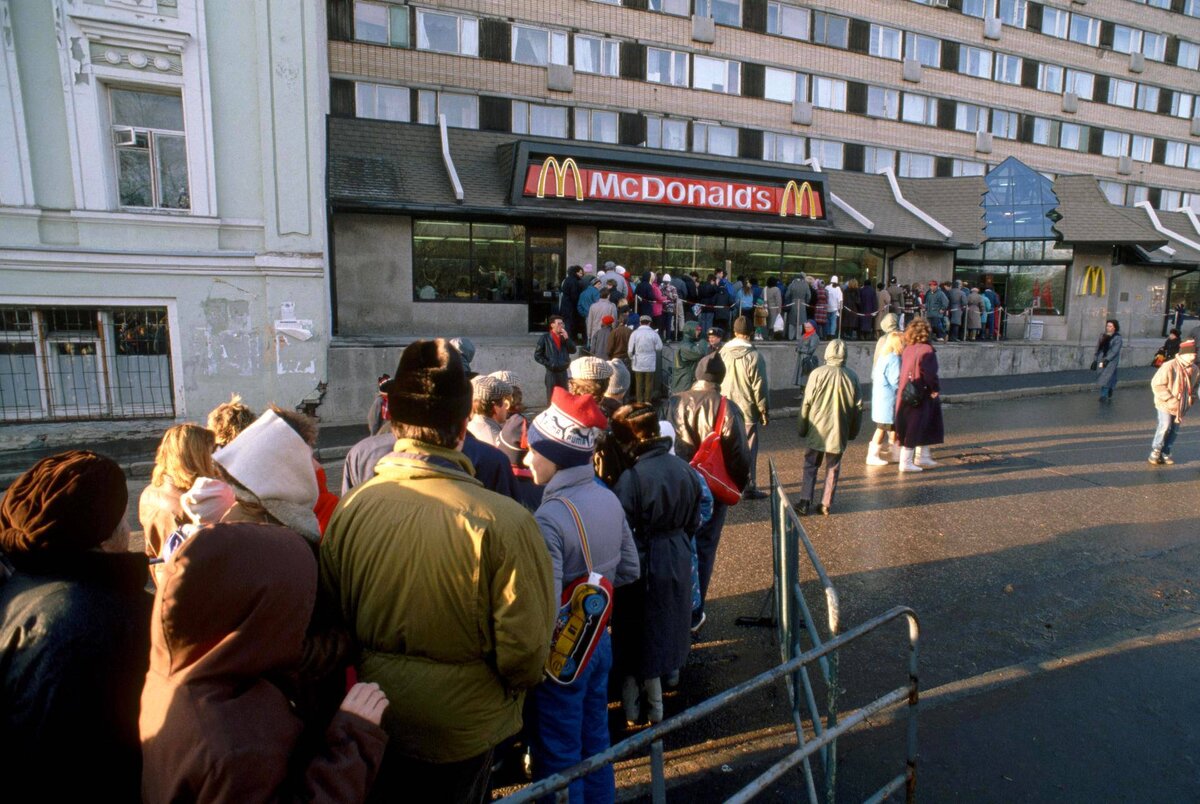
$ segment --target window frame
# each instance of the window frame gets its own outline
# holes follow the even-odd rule
[[[736,157],[738,153],[739,143],[739,133],[737,127],[723,126],[718,123],[703,121],[697,121],[692,124],[691,151],[695,153],[701,153],[712,155]],[[723,136],[729,136],[732,140],[731,147],[728,152],[720,150],[713,151],[711,147],[713,131],[718,131]]]
[[[992,51],[984,48],[964,45],[959,49],[959,62],[957,71],[961,74],[991,81],[994,59],[994,55]],[[977,66],[975,71],[971,69],[972,56],[977,56]]]
[[[685,152],[690,149],[690,139],[688,129],[689,121],[681,118],[666,117],[655,115],[647,115],[647,126],[646,147],[662,150]],[[681,147],[676,148],[664,145],[664,132],[669,127],[674,130],[671,141],[680,141]]]
[[[613,110],[597,109],[582,107],[575,107],[571,112],[572,129],[571,134],[573,139],[580,141],[614,144],[619,143],[619,113]],[[597,116],[611,117],[612,125],[612,139],[597,138],[592,135],[596,128],[596,120]],[[586,119],[587,136],[580,136],[580,127],[581,117]]]
[[[477,58],[479,53],[479,19],[472,16],[451,12],[421,8],[416,8],[417,17],[416,50]],[[451,50],[431,47],[425,27],[422,23],[426,17],[445,17],[454,19],[456,24],[456,39],[455,48]],[[473,32],[470,38],[473,47],[467,48],[468,38],[464,34],[470,28]],[[422,47],[421,42],[424,35],[427,44]]]
[[[900,29],[876,23],[870,23],[869,30],[869,39],[868,54],[875,57],[899,61],[903,59],[904,45],[904,32]]]
[[[904,92],[901,101],[901,110],[900,121],[907,123],[928,126],[936,126],[937,120],[937,101],[936,97],[916,93]],[[910,116],[910,107],[914,113]]]
[[[547,67],[551,65],[565,66],[569,64],[570,47],[569,34],[565,31],[549,28],[514,23],[510,26],[511,30],[510,43],[510,59],[511,63],[540,67]],[[539,34],[543,36],[546,56],[546,62],[523,60],[518,58],[518,49],[520,45],[518,31],[530,34]],[[559,47],[556,53],[556,41]]]
[[[184,104],[183,89],[154,84],[103,83],[107,118],[110,123],[108,129],[109,152],[113,171],[112,191],[117,209],[160,214],[193,214],[192,191],[194,183],[187,131],[187,112]],[[172,98],[178,102],[181,128],[172,129],[151,125],[138,125],[116,121],[114,92],[146,94]],[[162,172],[163,144],[168,139],[181,141],[183,145],[183,167],[185,184],[186,204],[173,206],[163,204]],[[149,186],[145,189],[151,203],[147,205],[127,204],[122,201],[122,181],[121,152],[146,152]],[[120,145],[115,135],[118,131],[133,134],[133,144]],[[145,144],[140,145],[142,137]]]
[[[776,67],[765,67],[764,72],[764,99],[787,103],[808,101],[808,78],[807,74]],[[786,76],[791,89],[791,98],[781,97],[777,94],[772,94],[772,74],[777,78],[782,78]]]
[[[1135,106],[1137,94],[1137,82],[1111,77],[1109,81],[1108,93],[1106,102],[1110,105],[1131,109]]]
[[[989,131],[990,108],[977,104],[961,102],[956,102],[954,130],[974,134],[983,131]],[[973,118],[974,126],[969,125]]]
[[[612,38],[576,32],[574,36],[574,50],[573,69],[584,74],[597,75],[608,77],[619,77],[620,63],[620,41]],[[588,70],[579,66],[580,40],[587,42],[595,42],[599,56],[599,70]]]
[[[392,84],[355,80],[354,84],[355,88],[355,116],[359,118],[382,120],[387,120],[395,122],[412,122],[412,109],[411,92],[408,87]],[[404,117],[393,117],[376,114],[364,115],[361,107],[362,99],[362,92],[368,88],[374,95],[374,106],[377,113],[379,106],[379,93],[381,89],[396,93],[402,96],[405,112]]]
[[[900,90],[892,88],[869,85],[867,91],[867,116],[878,119],[899,120],[901,104]],[[878,106],[876,100],[882,93],[882,115],[872,111],[873,106]]]
[[[849,49],[849,18],[826,11],[814,10],[811,14],[811,39],[813,43],[841,49]],[[832,23],[835,27],[840,27],[840,31],[831,39],[830,32]],[[818,22],[822,23],[818,36]]]
[[[794,164],[799,165],[803,163],[807,157],[807,138],[801,135],[766,131],[763,135],[763,160],[783,164]],[[780,142],[785,142],[798,147],[799,158],[791,160],[782,159],[778,158]]]
[[[698,16],[712,18],[714,23],[730,27],[741,27],[742,17],[742,0],[694,0],[694,13]],[[717,19],[716,10],[718,5],[725,7],[731,5],[736,6],[731,17],[726,13],[722,13],[727,19]]]
[[[1065,83],[1065,68],[1060,65],[1045,63],[1038,63],[1038,69],[1037,88],[1042,91],[1060,95],[1064,93]]]
[[[898,149],[879,146],[865,146],[864,153],[863,172],[870,174],[879,174],[881,170],[889,167],[896,171]],[[880,157],[886,154],[890,156],[882,166]]]
[[[845,143],[837,140],[830,140],[815,138],[809,138],[808,145],[810,159],[814,158],[818,159],[822,169],[843,169],[845,158]],[[837,157],[833,159],[827,159],[826,149],[837,150]],[[820,156],[814,156],[814,143],[821,151]]]
[[[668,86],[673,86],[687,88],[690,84],[690,54],[686,52],[665,48],[648,47],[646,51],[646,78],[647,82]],[[668,54],[668,63],[669,67],[667,80],[656,80],[651,77],[651,56],[657,54]],[[677,77],[676,72],[682,73]]]
[[[814,107],[818,108],[844,112],[847,108],[847,92],[848,84],[846,80],[823,76],[812,76],[809,81],[811,97],[811,101]],[[819,94],[825,94],[818,88],[827,86],[830,93],[829,103],[822,102],[819,98]]]
[[[571,134],[570,129],[572,117],[570,107],[551,104],[536,103],[522,100],[513,100],[511,104],[510,127],[513,133],[561,139],[569,138]],[[561,134],[553,131],[534,131],[534,115],[543,112],[561,113]],[[519,117],[523,122],[519,127],[517,123]],[[519,106],[524,110],[518,115]]]
[[[420,89],[418,93],[418,107],[417,112],[418,124],[437,125],[439,116],[444,113],[443,101],[452,99],[457,100],[468,99],[473,101],[473,109],[474,125],[459,125],[451,120],[447,113],[447,126],[452,127],[479,130],[479,96],[466,93],[451,92],[429,89]],[[434,103],[433,120],[426,119],[425,99],[433,97]]]
[[[1094,47],[1098,47],[1100,42],[1101,24],[1100,19],[1072,12],[1070,18],[1067,40]],[[1077,36],[1076,22],[1082,23],[1087,28]]]
[[[904,35],[904,57],[918,60],[924,66],[934,69],[940,69],[942,60],[941,40],[936,37],[907,31]],[[932,58],[928,61],[921,56],[923,46],[932,46]]]
[[[1045,35],[1065,40],[1069,38],[1070,24],[1070,14],[1068,10],[1045,5],[1043,9],[1043,14],[1040,32]]]
[[[767,33],[799,41],[810,41],[812,33],[812,13],[811,9],[778,0],[771,0],[767,4]],[[803,29],[801,35],[794,35],[786,31],[784,26],[785,18],[793,14],[800,14],[803,18]],[[774,26],[772,22],[772,14],[774,10]],[[793,17],[792,22],[797,21]]]
[[[1010,140],[1016,140],[1019,133],[1019,115],[1015,112],[997,109],[992,109],[989,130],[995,138]]]
[[[692,55],[691,76],[691,88],[728,95],[741,95],[741,64],[736,60],[717,57],[697,53]],[[701,62],[711,62],[714,66],[720,64],[727,86],[720,88],[714,85],[698,85]]]
[[[1011,85],[1019,86],[1021,82],[1023,58],[1012,54],[997,52],[993,54],[993,78],[996,82]]]
[[[407,48],[411,46],[411,22],[409,18],[409,6],[383,2],[375,0],[354,0],[352,11],[353,15],[354,27],[353,35],[354,41],[391,47]],[[386,30],[384,40],[363,38],[359,36],[359,7],[376,8],[382,10],[386,18],[384,26]],[[402,20],[402,30],[398,36],[394,29],[397,22]]]
[[[897,176],[905,178],[932,178],[936,172],[936,160],[934,156],[927,154],[905,151],[899,151],[897,159]],[[913,172],[914,163],[920,164],[924,169],[919,172]]]

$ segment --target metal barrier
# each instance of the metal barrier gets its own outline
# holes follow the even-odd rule
[[[569,783],[613,762],[650,749],[651,797],[654,804],[665,804],[666,788],[663,737],[784,678],[788,685],[798,747],[736,793],[728,801],[746,803],[798,765],[802,768],[809,804],[836,801],[836,740],[877,712],[897,704],[908,703],[906,769],[878,789],[867,801],[880,802],[904,787],[908,803],[914,801],[916,781],[919,623],[915,612],[904,606],[896,607],[840,634],[838,596],[782,487],[773,460],[770,465],[774,584],[772,592],[782,663],[679,714],[630,737],[564,771],[530,785],[500,801],[517,804],[554,794],[558,803],[567,804]],[[909,653],[908,684],[893,690],[838,719],[838,649],[902,616],[908,623]],[[825,594],[828,632],[820,633],[801,588],[799,553],[802,544]],[[826,714],[823,723],[808,670],[816,662],[826,686]],[[816,753],[822,761],[822,797],[818,795],[809,759]],[[814,737],[807,739],[804,724],[804,705],[808,709]],[[813,646],[805,651],[803,643],[806,635]]]

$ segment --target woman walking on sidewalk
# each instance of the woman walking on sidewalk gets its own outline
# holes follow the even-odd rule
[[[899,385],[897,391],[895,413],[895,428],[901,446],[899,468],[901,472],[921,471],[938,465],[932,458],[930,446],[944,442],[944,430],[941,406],[937,359],[934,349],[930,344],[930,326],[924,318],[916,318],[904,332],[906,345],[902,353]],[[906,393],[906,388],[913,385],[913,390]]]
[[[1100,391],[1099,398],[1101,402],[1111,401],[1117,381],[1117,374],[1123,342],[1119,332],[1119,322],[1114,319],[1110,319],[1106,322],[1104,334],[1100,337],[1091,367],[1093,371],[1099,370],[1097,381]]]
[[[881,352],[874,364],[872,372],[872,395],[871,414],[876,430],[869,444],[866,465],[883,466],[889,464],[889,454],[894,462],[899,460],[898,448],[894,429],[896,397],[899,385],[901,357],[904,347],[903,336],[894,330],[885,337]],[[884,452],[890,434],[890,452]]]

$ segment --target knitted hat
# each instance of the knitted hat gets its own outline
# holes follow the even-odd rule
[[[318,489],[312,459],[312,449],[288,423],[269,409],[227,445],[214,453],[213,458],[241,488],[233,489],[238,499],[261,504],[272,517],[314,542],[321,536],[313,509],[318,499]]]
[[[614,317],[610,315],[606,315],[602,317],[601,322],[602,326],[611,326],[614,322]]]
[[[627,393],[630,385],[631,377],[628,369],[620,358],[608,361],[613,369],[613,373],[609,380],[608,386],[606,390],[606,396],[621,398]]]
[[[561,387],[555,387],[550,406],[535,418],[528,432],[529,447],[562,469],[586,465],[591,461],[597,436],[609,423],[591,396],[573,396]]]
[[[726,367],[719,352],[713,352],[701,359],[697,365],[694,376],[699,381],[705,381],[720,385],[724,380],[726,373]]]
[[[752,334],[754,329],[751,320],[746,316],[740,316],[734,321],[733,328],[734,334],[747,336]]]
[[[448,426],[464,421],[470,412],[472,389],[465,373],[464,364],[459,352],[445,339],[418,340],[408,346],[401,355],[394,377],[387,385],[389,415],[393,421],[417,426],[434,427]]]
[[[472,399],[487,402],[498,402],[507,397],[511,397],[513,393],[511,384],[489,375],[478,376],[471,380],[472,390]]]
[[[631,312],[628,316],[626,322],[629,326],[633,327],[637,327],[639,323],[639,317],[637,313]]]
[[[572,361],[568,368],[568,376],[573,379],[584,380],[606,380],[612,376],[613,369],[608,361],[592,356],[585,356]]]
[[[1196,354],[1196,345],[1194,340],[1189,340],[1181,342],[1177,354]]]
[[[529,421],[519,413],[508,417],[501,431],[497,448],[504,453],[513,466],[521,466],[529,447],[528,435]]]
[[[124,472],[113,460],[93,452],[74,450],[41,459],[25,472],[8,488],[0,505],[0,548],[17,564],[27,560],[48,559],[88,550],[109,539],[125,515],[128,494]]]

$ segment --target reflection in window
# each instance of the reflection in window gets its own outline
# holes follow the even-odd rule
[[[1058,200],[1048,179],[1010,156],[985,177],[988,190],[984,197],[985,228],[987,238],[1056,239],[1050,215],[1058,205]]]
[[[767,32],[799,40],[809,40],[810,21],[809,10],[781,2],[768,2],[767,21]]]
[[[413,221],[413,298],[417,301],[447,300],[464,302],[477,301],[509,301],[526,299],[529,295],[524,287],[525,237],[524,227],[519,225],[430,221]]]
[[[117,167],[118,203],[123,207],[136,207],[186,210],[190,208],[187,155],[181,97],[177,94],[114,88],[110,92],[112,131]]]
[[[575,109],[575,139],[609,143],[618,143],[618,113],[614,111]]]
[[[813,26],[812,41],[818,43],[840,48],[848,48],[848,19],[823,12],[813,12],[812,18]]]
[[[736,128],[722,126],[706,123],[694,123],[693,128],[693,137],[692,148],[694,152],[726,156],[736,156],[738,149],[738,133]]]
[[[518,101],[512,101],[512,131],[516,133],[563,138],[567,137],[568,111],[566,107],[549,106]]]

